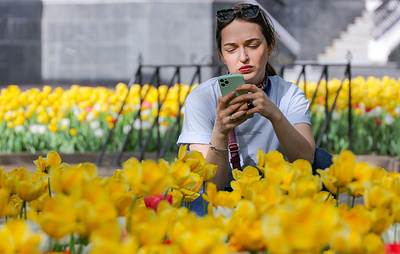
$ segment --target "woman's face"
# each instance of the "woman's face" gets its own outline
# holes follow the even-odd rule
[[[265,76],[265,69],[268,59],[272,52],[273,46],[269,47],[266,40],[261,31],[260,27],[255,23],[239,20],[234,20],[221,31],[221,56],[223,60],[232,74],[243,74],[245,81],[251,84],[258,84],[262,82]]]

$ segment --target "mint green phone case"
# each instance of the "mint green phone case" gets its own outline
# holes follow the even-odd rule
[[[238,92],[235,90],[238,86],[245,84],[245,82],[244,78],[242,74],[232,74],[230,75],[225,75],[218,77],[218,81],[222,95],[223,96],[225,96],[232,91],[235,92],[235,97],[236,97],[242,94],[246,94],[247,92],[246,91],[242,91]],[[253,113],[252,115],[239,117],[239,119],[245,119],[253,117]],[[227,104],[227,108],[230,104],[229,103],[230,101]]]

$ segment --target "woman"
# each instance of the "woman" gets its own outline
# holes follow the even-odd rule
[[[217,78],[213,78],[196,87],[189,95],[185,103],[185,113],[182,131],[177,144],[189,144],[189,149],[199,151],[205,156],[206,162],[219,166],[213,180],[219,191],[229,186],[232,179],[231,168],[229,161],[228,144],[229,133],[234,129],[236,134],[242,168],[249,165],[253,166],[257,165],[256,154],[260,148],[266,153],[272,150],[277,150],[283,153],[288,161],[292,162],[298,159],[306,159],[312,164],[314,160],[315,144],[311,129],[311,122],[309,114],[309,103],[302,90],[292,83],[287,82],[277,76],[275,70],[268,62],[275,46],[275,32],[270,20],[257,5],[243,4],[238,4],[229,9],[222,10],[217,12],[216,32],[216,40],[219,53],[231,74],[243,74],[246,84],[239,87],[237,91],[244,90],[250,92],[236,97],[230,102],[230,106],[226,107],[227,102],[234,97],[234,92],[222,97],[218,83]],[[252,118],[240,121],[239,117],[254,114]]]

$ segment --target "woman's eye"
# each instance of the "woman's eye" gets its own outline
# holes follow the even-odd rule
[[[230,53],[230,52],[234,52],[235,50],[235,48],[227,48],[226,51]]]
[[[249,47],[251,48],[255,48],[259,47],[260,44],[250,44]]]

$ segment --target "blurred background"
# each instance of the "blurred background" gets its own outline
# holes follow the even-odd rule
[[[24,86],[68,84],[114,86],[118,82],[128,82],[140,64],[151,65],[210,65],[201,74],[203,80],[224,71],[218,56],[214,40],[215,14],[218,9],[227,8],[240,1],[219,0],[8,0],[0,0],[0,85],[4,87],[13,84]],[[285,79],[296,78],[300,70],[298,64],[346,64],[351,61],[353,76],[400,77],[400,3],[396,0],[261,0],[257,1],[242,1],[260,5],[265,9],[273,20],[279,36],[276,50],[271,60],[278,70],[285,65]],[[308,66],[310,79],[316,79],[320,74],[316,66]],[[182,73],[182,83],[189,83],[193,74]],[[330,77],[342,76],[343,70],[335,72],[333,68]],[[142,74],[146,79],[146,70]]]

